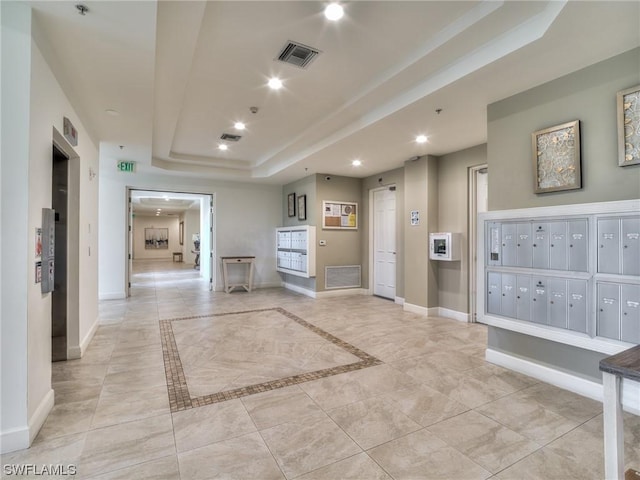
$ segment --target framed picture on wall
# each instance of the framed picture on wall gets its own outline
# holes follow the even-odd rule
[[[179,224],[179,244],[182,245],[184,244],[184,223],[182,220]]]
[[[291,193],[287,195],[288,203],[288,217],[293,217],[296,215],[295,202],[296,197],[295,193]]]
[[[579,120],[576,120],[552,127],[537,131],[532,134],[532,143],[534,170],[534,193],[543,193],[561,191],[581,188],[581,169]]]
[[[302,220],[300,221],[306,220],[307,217],[306,212],[306,195],[300,195],[297,200],[297,206],[298,212],[297,217],[298,215],[298,220]]]
[[[635,87],[624,90],[617,93],[618,139],[618,162],[619,166],[624,166],[640,164],[640,85]]]
[[[169,235],[168,228],[145,228],[145,249],[168,249],[169,239]]]

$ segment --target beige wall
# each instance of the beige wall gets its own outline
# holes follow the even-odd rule
[[[640,166],[617,167],[616,92],[640,84],[640,47],[628,52],[488,106],[489,210],[496,210],[619,200],[638,198],[640,194]],[[531,132],[574,120],[581,120],[582,189],[563,192],[540,194],[533,193],[534,175],[531,141]]]
[[[420,214],[420,225],[406,227],[404,244],[405,260],[404,301],[409,304],[425,308],[437,306],[438,293],[437,288],[437,264],[428,260],[428,233],[437,231],[437,198],[438,194],[437,175],[437,157],[426,156],[414,161],[405,162],[404,172],[405,200],[403,218],[409,220],[411,211],[418,210]]]
[[[396,189],[396,250],[397,254],[396,273],[396,297],[404,298],[404,228],[408,221],[404,214],[404,197],[405,193],[404,182],[404,168],[399,168],[362,179],[361,221],[362,229],[362,281],[363,287],[368,288],[370,279],[370,238],[371,232],[370,213],[371,191],[381,187],[395,185]]]
[[[318,246],[316,258],[316,291],[325,291],[325,266],[362,265],[362,255],[361,248],[363,233],[361,203],[362,192],[361,179],[331,175],[328,181],[325,174],[316,174],[316,189],[317,195],[314,214],[317,222],[316,240],[326,240],[326,246]],[[356,202],[358,206],[358,230],[322,230],[322,202],[326,200]]]
[[[487,160],[487,146],[484,144],[440,157],[438,163],[438,230],[444,232],[461,232],[461,260],[454,262],[439,261],[438,274],[438,303],[441,307],[464,313],[469,313],[468,291],[469,271],[468,238],[469,228],[468,199],[468,177],[469,167],[485,164]]]

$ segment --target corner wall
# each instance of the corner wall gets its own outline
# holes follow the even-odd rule
[[[640,47],[627,52],[488,106],[489,211],[495,210],[633,199],[640,198],[640,165],[618,167],[616,107],[616,92],[640,84]],[[533,165],[531,149],[531,132],[576,119],[581,120],[582,189],[537,195],[533,193]],[[601,382],[597,364],[603,356],[596,352],[586,351],[580,352],[580,366],[575,365],[576,349],[559,343],[551,342],[490,326],[488,348],[516,357],[520,357],[534,363],[553,366],[557,369]]]
[[[100,158],[100,218],[101,239],[99,277],[100,283],[99,296],[106,299],[126,298],[126,227],[127,223],[126,192],[127,187],[139,190],[153,190],[201,194],[215,194],[214,219],[216,281],[215,290],[223,290],[220,256],[256,255],[254,283],[257,288],[264,287],[281,286],[281,281],[276,271],[276,257],[275,228],[281,223],[282,188],[277,186],[225,181],[214,181],[204,178],[188,178],[145,172],[143,166],[134,174],[124,174],[116,170],[117,159],[104,156]],[[186,248],[191,249],[190,238],[185,238]]]
[[[438,271],[438,306],[444,308],[465,314],[469,313],[469,194],[468,175],[470,167],[485,164],[487,160],[487,145],[483,144],[467,149],[449,154],[438,158],[438,230],[442,232],[461,232],[461,260],[453,262],[440,261]]]
[[[618,167],[616,105],[616,92],[640,84],[640,47],[488,106],[489,211],[497,210],[620,200],[640,197],[640,165],[623,167]],[[582,189],[562,192],[539,194],[534,194],[534,169],[532,157],[531,136],[532,132],[574,120],[580,120],[582,165]]]
[[[40,284],[35,282],[35,229],[42,226],[42,208],[52,208],[52,144],[63,130],[63,117],[68,117],[77,129],[79,137],[75,160],[70,162],[70,198],[77,200],[75,215],[77,222],[69,233],[75,238],[74,250],[69,252],[70,281],[74,273],[79,286],[69,293],[69,309],[78,313],[68,321],[68,352],[80,352],[90,339],[97,324],[97,213],[98,181],[89,177],[90,170],[98,171],[97,149],[81,120],[60,86],[32,36],[37,34],[29,5],[18,2],[2,2],[0,6],[2,21],[2,206],[2,273],[2,357],[0,429],[1,450],[5,452],[28,447],[44,422],[54,402],[51,378],[51,294],[41,294]]]
[[[405,162],[404,171],[405,200],[403,218],[409,219],[412,211],[418,211],[420,216],[419,224],[405,227],[404,256],[410,256],[411,261],[405,263],[404,297],[405,303],[405,309],[412,309],[419,313],[428,314],[428,308],[438,307],[438,291],[437,280],[438,264],[429,260],[428,247],[428,239],[429,233],[437,231],[438,205],[438,186],[437,181],[438,169],[437,158],[432,156],[424,156],[417,160]]]

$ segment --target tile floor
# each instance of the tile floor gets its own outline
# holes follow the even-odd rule
[[[53,364],[52,380],[57,403],[31,448],[2,456],[2,464],[76,464],[80,479],[236,479],[259,480],[279,479],[322,480],[349,479],[603,479],[601,404],[484,362],[486,327],[439,318],[426,318],[401,311],[401,307],[380,298],[359,296],[314,300],[279,289],[254,290],[250,293],[210,293],[191,267],[171,262],[142,262],[137,264],[131,299],[100,303],[101,325],[83,359]],[[380,360],[379,364],[255,394],[172,412],[168,396],[159,320],[280,307]],[[191,381],[200,393],[234,384],[236,372],[225,378],[224,361],[211,370],[198,369]],[[640,468],[640,417],[625,416],[626,459],[629,467]],[[256,348],[275,348],[283,344],[263,342],[264,328],[257,328],[249,344]],[[187,338],[177,349],[187,359],[198,359],[198,350],[189,351]],[[216,340],[204,335],[204,345]]]

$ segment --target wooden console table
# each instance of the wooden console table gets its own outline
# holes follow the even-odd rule
[[[230,293],[235,287],[241,287],[251,293],[253,281],[255,256],[225,256],[221,257],[222,263],[222,269],[225,293]],[[233,284],[229,283],[229,278],[227,269],[229,264],[240,264],[247,265],[248,269],[246,278],[246,282]]]
[[[605,479],[611,480],[624,478],[624,442],[622,408],[620,387],[623,378],[640,382],[640,344],[620,353],[601,360],[599,364],[599,368],[603,376],[603,407],[604,431]]]

